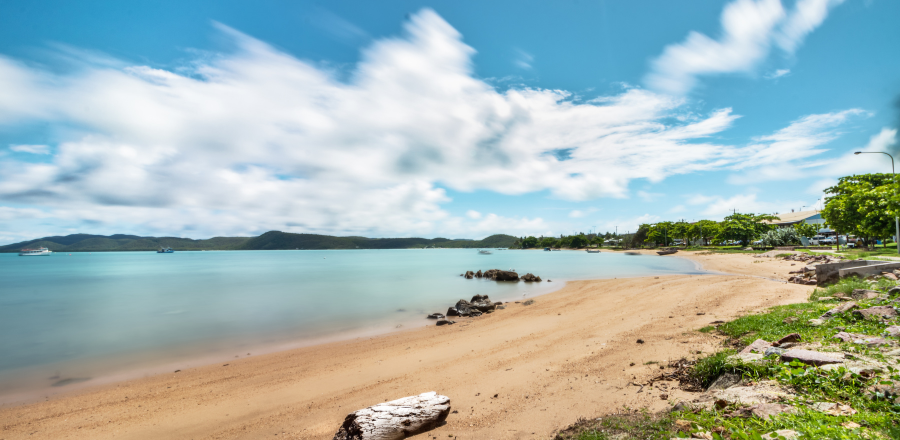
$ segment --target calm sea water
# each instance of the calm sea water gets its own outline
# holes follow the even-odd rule
[[[562,286],[564,280],[700,273],[692,262],[680,258],[566,251],[558,252],[495,250],[492,255],[480,255],[474,250],[357,250],[349,251],[254,251],[154,253],[150,252],[56,254],[37,258],[0,253],[0,397],[16,395],[28,390],[66,386],[154,366],[190,365],[205,357],[242,356],[265,347],[283,346],[327,338],[356,336],[368,332],[427,325],[426,313],[443,312],[459,299],[485,293],[495,300],[510,300],[542,294]],[[516,269],[521,275],[529,271],[553,283],[500,283],[459,277],[465,270]]]

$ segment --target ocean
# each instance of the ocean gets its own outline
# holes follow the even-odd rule
[[[687,259],[606,252],[599,253],[493,250],[491,255],[479,255],[475,249],[423,250],[243,251],[179,252],[164,255],[153,252],[59,253],[50,256],[20,257],[15,254],[0,254],[0,402],[14,401],[95,383],[298,346],[433,324],[425,315],[435,312],[443,313],[458,300],[482,294],[496,301],[511,301],[534,297],[562,287],[567,280],[705,273]],[[536,274],[545,280],[539,283],[511,283],[462,278],[460,273],[494,268]]]

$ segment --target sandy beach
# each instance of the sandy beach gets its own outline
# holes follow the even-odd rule
[[[677,258],[689,258],[722,275],[648,277],[568,282],[563,289],[537,298],[532,306],[510,303],[505,310],[471,319],[457,319],[457,325],[404,331],[377,337],[351,340],[250,357],[62,394],[41,402],[0,407],[0,439],[256,439],[260,438],[331,439],[347,413],[384,401],[431,391],[450,396],[453,411],[444,425],[417,438],[502,439],[546,438],[578,419],[614,411],[625,406],[663,410],[686,393],[672,390],[664,401],[656,390],[640,392],[630,382],[659,373],[659,366],[648,362],[700,356],[721,343],[716,337],[693,331],[717,320],[727,320],[762,308],[805,300],[814,287],[786,284],[790,262],[741,254],[695,254],[680,252]]]

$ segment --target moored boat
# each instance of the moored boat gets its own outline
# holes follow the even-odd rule
[[[587,253],[600,253],[600,250],[599,249],[595,250],[587,249]]]
[[[174,252],[171,248],[167,247],[163,248],[162,247],[156,251],[158,252],[156,253],[174,253]]]
[[[41,247],[36,249],[21,249],[19,256],[32,256],[51,255],[52,251],[44,247]]]
[[[479,250],[478,253],[482,255],[488,255],[493,254],[489,251],[487,250]]]
[[[678,250],[676,249],[668,249],[664,250],[658,251],[656,252],[660,255],[669,255],[678,252]]]

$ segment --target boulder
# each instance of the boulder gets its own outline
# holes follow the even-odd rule
[[[460,315],[455,307],[451,307],[447,309],[446,317],[456,316],[460,316]]]
[[[900,294],[900,286],[898,286],[890,289],[886,292],[891,296],[895,296],[894,295]]]
[[[499,271],[494,278],[497,281],[518,281],[519,277],[517,273],[512,271]]]
[[[434,313],[427,316],[427,319],[444,319],[445,317],[445,315],[438,313]]]
[[[861,309],[853,311],[853,315],[858,318],[879,320],[885,318],[892,318],[898,315],[895,309],[890,306],[876,306],[865,309]]]
[[[884,272],[882,275],[886,278],[896,281],[898,280],[898,276],[890,272]]]
[[[466,271],[464,275],[466,279],[470,279],[474,278],[474,272],[470,271]]]
[[[843,359],[839,359],[824,353],[809,350],[795,349],[791,349],[782,354],[781,355],[781,360],[788,362],[795,360],[808,365],[823,366],[821,365],[844,363]]]
[[[793,333],[783,337],[771,345],[773,345],[777,347],[783,345],[781,344],[797,342],[801,341],[801,337],[799,333]]]
[[[480,278],[484,277],[483,276],[483,274],[481,270],[479,270],[475,273],[475,277]]]
[[[469,307],[477,310],[481,312],[486,312],[493,311],[496,306],[490,299],[487,295],[475,295],[469,303]]]
[[[840,314],[858,307],[857,303],[854,301],[849,301],[842,304],[824,313],[820,318],[827,319],[839,314]]]
[[[334,436],[332,440],[398,440],[433,429],[441,425],[450,413],[450,399],[446,396],[438,395],[434,391],[418,395],[382,403],[348,414],[340,428]]]
[[[459,315],[460,316],[469,316],[473,310],[470,303],[463,299],[461,299],[456,303],[455,308]]]
[[[530,299],[526,301],[522,304],[526,306],[534,304],[536,302],[532,299]]]
[[[874,290],[860,289],[854,289],[849,296],[856,300],[873,299],[877,298],[880,294],[880,292]]]
[[[528,282],[534,282],[541,281],[540,277],[534,275],[530,273],[528,273],[520,278],[523,279],[521,280]]]
[[[436,324],[438,326],[451,325],[455,323],[455,321],[450,321],[442,319],[443,320],[438,320]]]

